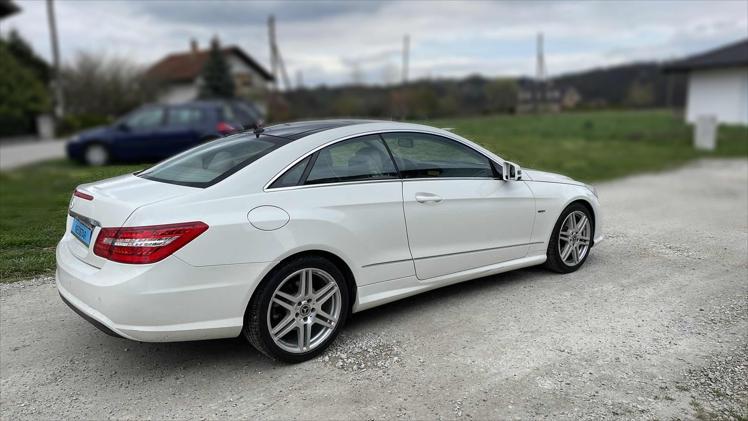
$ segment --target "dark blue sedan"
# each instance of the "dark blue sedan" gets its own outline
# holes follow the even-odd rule
[[[197,101],[175,105],[165,105],[153,104],[144,106],[123,117],[112,125],[93,128],[82,132],[72,138],[67,145],[67,154],[71,159],[91,165],[104,165],[111,162],[148,162],[162,160],[206,141],[217,138],[257,123],[261,115],[251,104],[239,101],[217,101]]]

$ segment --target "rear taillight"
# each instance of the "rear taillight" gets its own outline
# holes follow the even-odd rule
[[[94,199],[95,198],[91,195],[80,191],[76,189],[73,195],[82,199],[90,201]]]
[[[221,122],[217,123],[216,129],[218,132],[224,135],[234,132],[236,130],[233,126],[226,122]]]
[[[157,262],[167,257],[188,243],[208,229],[208,225],[199,221],[193,222],[163,225],[115,228],[102,228],[99,233],[94,246],[94,253],[99,256],[115,262],[135,264],[144,264]]]

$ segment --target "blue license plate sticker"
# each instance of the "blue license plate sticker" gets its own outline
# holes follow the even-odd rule
[[[89,246],[91,240],[93,229],[89,226],[76,218],[74,218],[71,229],[71,233],[80,241],[87,246]]]

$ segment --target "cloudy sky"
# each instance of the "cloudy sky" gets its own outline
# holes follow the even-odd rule
[[[451,77],[479,73],[490,76],[534,74],[535,35],[541,30],[545,35],[547,68],[550,75],[637,60],[666,60],[722,45],[748,36],[748,0],[708,1],[528,1],[520,2],[476,1],[462,2],[440,1],[320,1],[265,2],[261,1],[156,0],[144,1],[58,1],[56,7],[63,60],[70,60],[81,50],[127,57],[146,66],[169,52],[187,50],[192,37],[205,47],[212,36],[217,35],[223,43],[239,45],[262,64],[269,63],[267,15],[276,15],[279,46],[292,79],[300,72],[306,85],[328,84],[333,85],[351,81],[355,68],[359,68],[366,83],[394,82],[399,79],[403,35],[411,36],[411,77]],[[51,56],[45,3],[41,1],[16,1],[24,11],[0,23],[3,34],[14,27],[45,57]]]

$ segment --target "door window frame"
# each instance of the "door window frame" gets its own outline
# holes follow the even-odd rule
[[[501,164],[481,151],[461,140],[428,131],[408,129],[400,129],[396,130],[380,130],[356,134],[329,141],[307,152],[287,165],[269,180],[263,188],[264,192],[323,187],[327,186],[371,183],[419,181],[438,180],[483,180],[496,179],[501,180]],[[390,149],[384,139],[383,134],[409,133],[430,135],[457,143],[472,150],[487,159],[493,170],[494,177],[436,177],[414,178],[403,178],[401,171]],[[303,184],[314,163],[319,152],[323,149],[341,142],[371,135],[377,135],[385,148],[398,174],[398,178],[389,178],[369,180],[361,180],[312,184]],[[279,179],[287,172],[311,156],[297,185],[281,187],[270,187]]]

